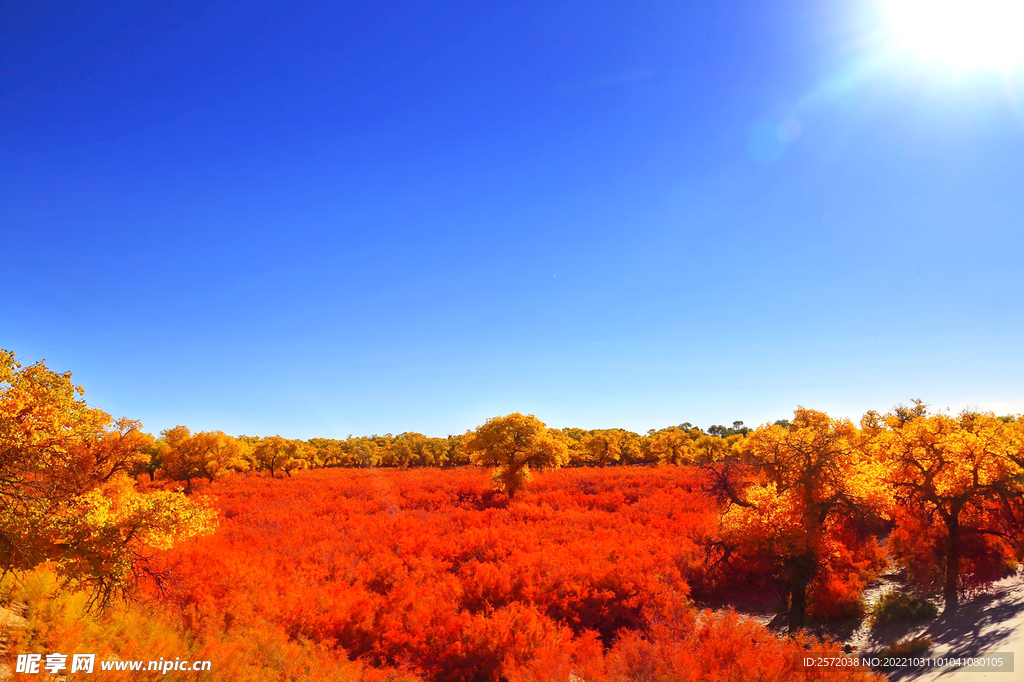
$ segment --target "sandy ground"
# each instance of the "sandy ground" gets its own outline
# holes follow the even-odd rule
[[[922,655],[930,658],[976,656],[1000,652],[1014,652],[1014,672],[982,672],[965,669],[942,669],[889,671],[889,678],[896,682],[1024,682],[1024,570],[1019,570],[1015,576],[996,582],[981,593],[965,598],[955,616],[917,623],[895,623],[874,631],[866,619],[813,624],[808,627],[810,633],[849,645],[852,655],[873,655],[900,638],[926,636],[932,639],[932,648]],[[870,608],[884,592],[905,587],[898,574],[884,576],[867,587],[863,595],[865,602]],[[746,615],[774,630],[785,632],[784,617],[767,613],[751,614]],[[941,600],[935,600],[936,605],[942,608]]]
[[[902,682],[1011,682],[1024,681],[1024,573],[1019,572],[1016,576],[997,582],[983,593],[965,601],[953,617],[943,617],[922,625],[894,625],[867,636],[867,641],[856,642],[871,649],[899,637],[928,635],[934,643],[927,655],[934,657],[949,656],[982,656],[987,653],[1014,652],[1014,672],[981,672],[963,669],[935,669],[920,671],[898,671],[890,674],[890,678]]]

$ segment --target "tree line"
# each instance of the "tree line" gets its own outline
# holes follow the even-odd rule
[[[398,468],[466,466],[474,463],[472,442],[478,431],[433,438],[417,432],[364,436],[350,436],[344,439],[321,438],[289,439],[278,436],[230,436],[221,431],[192,432],[185,426],[180,425],[162,432],[155,438],[140,431],[132,435],[140,444],[140,455],[133,467],[133,475],[182,482],[191,490],[193,481],[205,479],[210,482],[229,473],[260,473],[289,476],[297,470],[337,467],[369,467]],[[543,429],[566,447],[566,457],[558,466],[598,466],[693,463],[705,452],[733,448],[751,429],[738,421],[731,427],[712,425],[705,430],[687,423],[641,434],[623,429]]]

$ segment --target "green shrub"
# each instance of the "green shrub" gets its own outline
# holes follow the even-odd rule
[[[938,614],[938,608],[931,602],[925,598],[899,591],[892,590],[882,595],[872,609],[871,618],[873,627],[878,628],[890,623],[902,621],[914,621],[934,619]]]
[[[931,648],[932,642],[931,638],[927,636],[919,636],[915,637],[907,637],[896,641],[881,651],[878,655],[883,657],[892,656],[905,656],[919,654],[926,652]]]

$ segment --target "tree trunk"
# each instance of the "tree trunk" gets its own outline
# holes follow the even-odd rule
[[[803,626],[807,605],[807,590],[810,580],[813,563],[813,557],[807,556],[801,556],[796,559],[792,568],[789,595],[788,623],[790,634]]]
[[[807,584],[807,580],[795,580],[790,588],[788,620],[789,630],[791,633],[802,627],[806,610]]]
[[[954,613],[958,607],[958,581],[961,565],[961,542],[959,525],[957,520],[947,521],[949,537],[949,545],[946,560],[944,594],[945,607],[944,613]]]

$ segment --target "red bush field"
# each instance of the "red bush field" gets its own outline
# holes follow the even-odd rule
[[[335,680],[450,682],[654,682],[872,678],[865,670],[804,671],[798,660],[806,651],[830,646],[809,635],[808,622],[863,617],[863,588],[886,568],[899,567],[918,590],[942,594],[945,613],[956,612],[961,594],[1016,572],[1024,545],[1024,419],[987,413],[931,414],[920,400],[884,415],[868,411],[859,423],[799,407],[789,419],[757,427],[668,427],[645,436],[620,430],[551,429],[534,416],[515,413],[493,418],[466,435],[432,439],[418,433],[305,441],[173,428],[154,438],[132,419],[116,419],[82,400],[82,389],[40,363],[25,367],[0,350],[0,618],[0,632],[10,651],[93,652],[103,660],[204,660],[216,665],[208,672],[143,673],[138,679],[309,682]],[[729,609],[748,610],[759,603],[785,620],[785,636]],[[5,623],[15,609],[28,615],[16,631]]]
[[[701,493],[701,472],[692,466],[557,470],[538,477],[528,495],[512,500],[493,492],[486,472],[478,469],[369,470],[335,469],[301,472],[288,480],[236,475],[205,488],[223,517],[216,534],[187,541],[161,557],[161,564],[176,575],[171,602],[187,628],[206,642],[219,641],[237,627],[328,648],[341,659],[359,659],[361,676],[459,682],[499,680],[729,680],[870,679],[862,672],[805,673],[796,669],[794,658],[807,645],[803,639],[779,639],[751,620],[694,607],[690,585],[705,585],[706,546],[718,527],[718,503]]]
[[[1024,419],[991,413],[931,414],[921,401],[854,421],[799,407],[790,419],[750,428],[671,426],[644,436],[621,430],[550,429],[535,416],[516,413],[492,418],[464,436],[430,437],[416,433],[339,439],[238,436],[177,426],[153,437],[132,419],[117,419],[84,401],[81,388],[39,362],[25,367],[0,350],[0,639],[14,652],[95,653],[101,661],[209,661],[210,671],[139,672],[137,680],[216,682],[384,682],[638,682],[872,679],[864,670],[802,670],[800,658],[829,644],[814,640],[806,626],[865,616],[864,588],[884,570],[901,569],[913,590],[942,595],[945,615],[957,612],[961,596],[1016,572],[1024,554]],[[749,610],[759,604],[786,624],[783,635],[729,609]],[[61,679],[55,669],[39,679]]]

